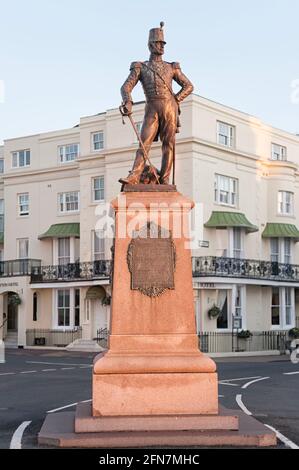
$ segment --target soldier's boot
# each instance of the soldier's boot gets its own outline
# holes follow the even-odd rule
[[[136,174],[133,173],[135,172],[131,172],[128,176],[129,177],[124,178],[120,178],[119,181],[122,184],[128,184],[132,185],[137,184],[140,182],[140,175]]]

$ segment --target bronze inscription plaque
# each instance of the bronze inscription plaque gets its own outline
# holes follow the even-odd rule
[[[161,238],[161,227],[154,226],[157,228],[158,238],[152,238],[136,237],[130,243],[128,251],[128,264],[131,275],[131,289],[140,291],[144,294],[152,297],[161,295],[167,289],[174,289],[175,248],[170,232],[167,238]],[[153,224],[150,224],[149,231],[153,228]],[[144,229],[140,233],[144,234]]]

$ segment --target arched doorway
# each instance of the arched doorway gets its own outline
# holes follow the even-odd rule
[[[6,347],[16,347],[18,343],[18,313],[20,300],[19,295],[15,292],[10,291],[3,293],[3,318],[5,321],[3,336],[4,338]]]
[[[102,286],[93,286],[88,289],[86,296],[86,300],[89,304],[89,309],[91,321],[91,339],[95,339],[97,336],[97,331],[103,329],[108,329],[109,321],[109,315],[110,307],[106,304],[107,294],[106,289]]]

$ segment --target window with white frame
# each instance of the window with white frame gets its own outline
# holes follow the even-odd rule
[[[80,325],[80,289],[75,289],[74,298],[74,325],[75,327],[79,327]]]
[[[272,143],[272,151],[271,156],[272,160],[281,161],[286,161],[287,159],[287,147]]]
[[[271,320],[272,326],[276,326],[280,325],[280,296],[279,287],[273,287],[272,290],[271,310]]]
[[[294,288],[290,287],[272,287],[272,294],[271,319],[272,327],[276,328],[285,329],[289,329],[295,325],[295,297]]]
[[[105,245],[104,230],[96,230],[98,231],[93,231],[93,259],[94,261],[101,260],[105,259]]]
[[[292,245],[293,243],[291,238],[284,237],[286,238],[271,238],[270,241],[270,256],[271,262],[276,263],[282,263],[291,264],[292,262]]]
[[[278,213],[282,215],[293,215],[294,211],[294,195],[292,192],[286,191],[278,191]]]
[[[58,238],[58,265],[64,265],[70,263],[70,239],[71,238],[68,237],[64,238]]]
[[[4,199],[0,199],[0,233],[3,233],[4,231]]]
[[[233,206],[237,206],[238,192],[238,180],[230,177],[218,174],[215,174],[215,191],[214,193],[215,203],[225,205]]]
[[[221,122],[217,120],[217,141],[218,143],[227,147],[232,147],[234,146],[235,136],[235,127],[226,123]]]
[[[67,163],[76,160],[79,154],[79,144],[70,144],[68,145],[64,145],[59,147],[59,155],[60,163]]]
[[[105,197],[104,184],[105,183],[104,176],[101,176],[97,177],[92,180],[93,190],[93,201],[104,201]]]
[[[217,306],[220,310],[220,314],[217,319],[217,329],[228,329],[229,327],[229,316],[228,311],[229,313],[228,298],[228,290],[224,289],[219,289],[217,299]]]
[[[73,192],[60,193],[59,196],[59,209],[60,213],[77,212],[79,211],[79,192],[77,191],[71,191]]]
[[[70,325],[70,290],[68,289],[59,289],[57,292],[57,311],[58,315],[57,322],[59,327],[69,327]]]
[[[241,288],[242,287],[238,286],[236,288],[235,306],[235,316],[239,318],[243,317],[242,316],[242,295]]]
[[[1,158],[0,161],[0,174],[3,174],[4,172],[4,159]]]
[[[283,241],[283,255],[284,257],[283,262],[287,264],[291,264],[292,260],[291,244],[292,242],[290,238],[284,238]]]
[[[271,238],[270,241],[270,256],[271,262],[279,262],[280,253],[279,244],[279,238]]]
[[[289,287],[285,287],[285,325],[290,327],[292,325],[293,321],[293,301],[292,297],[293,293],[293,289]]]
[[[21,216],[28,216],[29,214],[29,193],[21,193],[23,194],[18,194],[18,215]]]
[[[75,288],[71,288],[69,289],[59,289],[55,291],[56,301],[56,313],[54,316],[54,328],[58,328],[65,329],[72,328],[80,326],[80,290]]]
[[[238,258],[238,259],[242,258],[242,233],[241,228],[233,228],[233,258]]]
[[[29,255],[29,239],[27,238],[23,238],[21,239],[17,239],[17,247],[18,259],[28,259]]]
[[[99,131],[101,132],[93,133],[92,136],[92,147],[94,151],[100,150],[104,148],[104,135],[103,131]]]
[[[12,155],[12,167],[15,168],[27,167],[30,166],[30,150],[28,149],[26,150],[22,150],[13,152]]]

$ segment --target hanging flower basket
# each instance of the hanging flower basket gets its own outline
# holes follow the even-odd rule
[[[8,305],[15,306],[16,306],[20,305],[22,301],[21,300],[21,299],[17,293],[13,293],[15,294],[9,295],[8,300]]]
[[[220,308],[215,305],[213,307],[208,310],[208,315],[210,319],[217,319],[221,313],[221,312]]]
[[[111,304],[111,297],[110,295],[106,295],[102,300],[102,304],[103,306],[107,305],[106,306]]]

